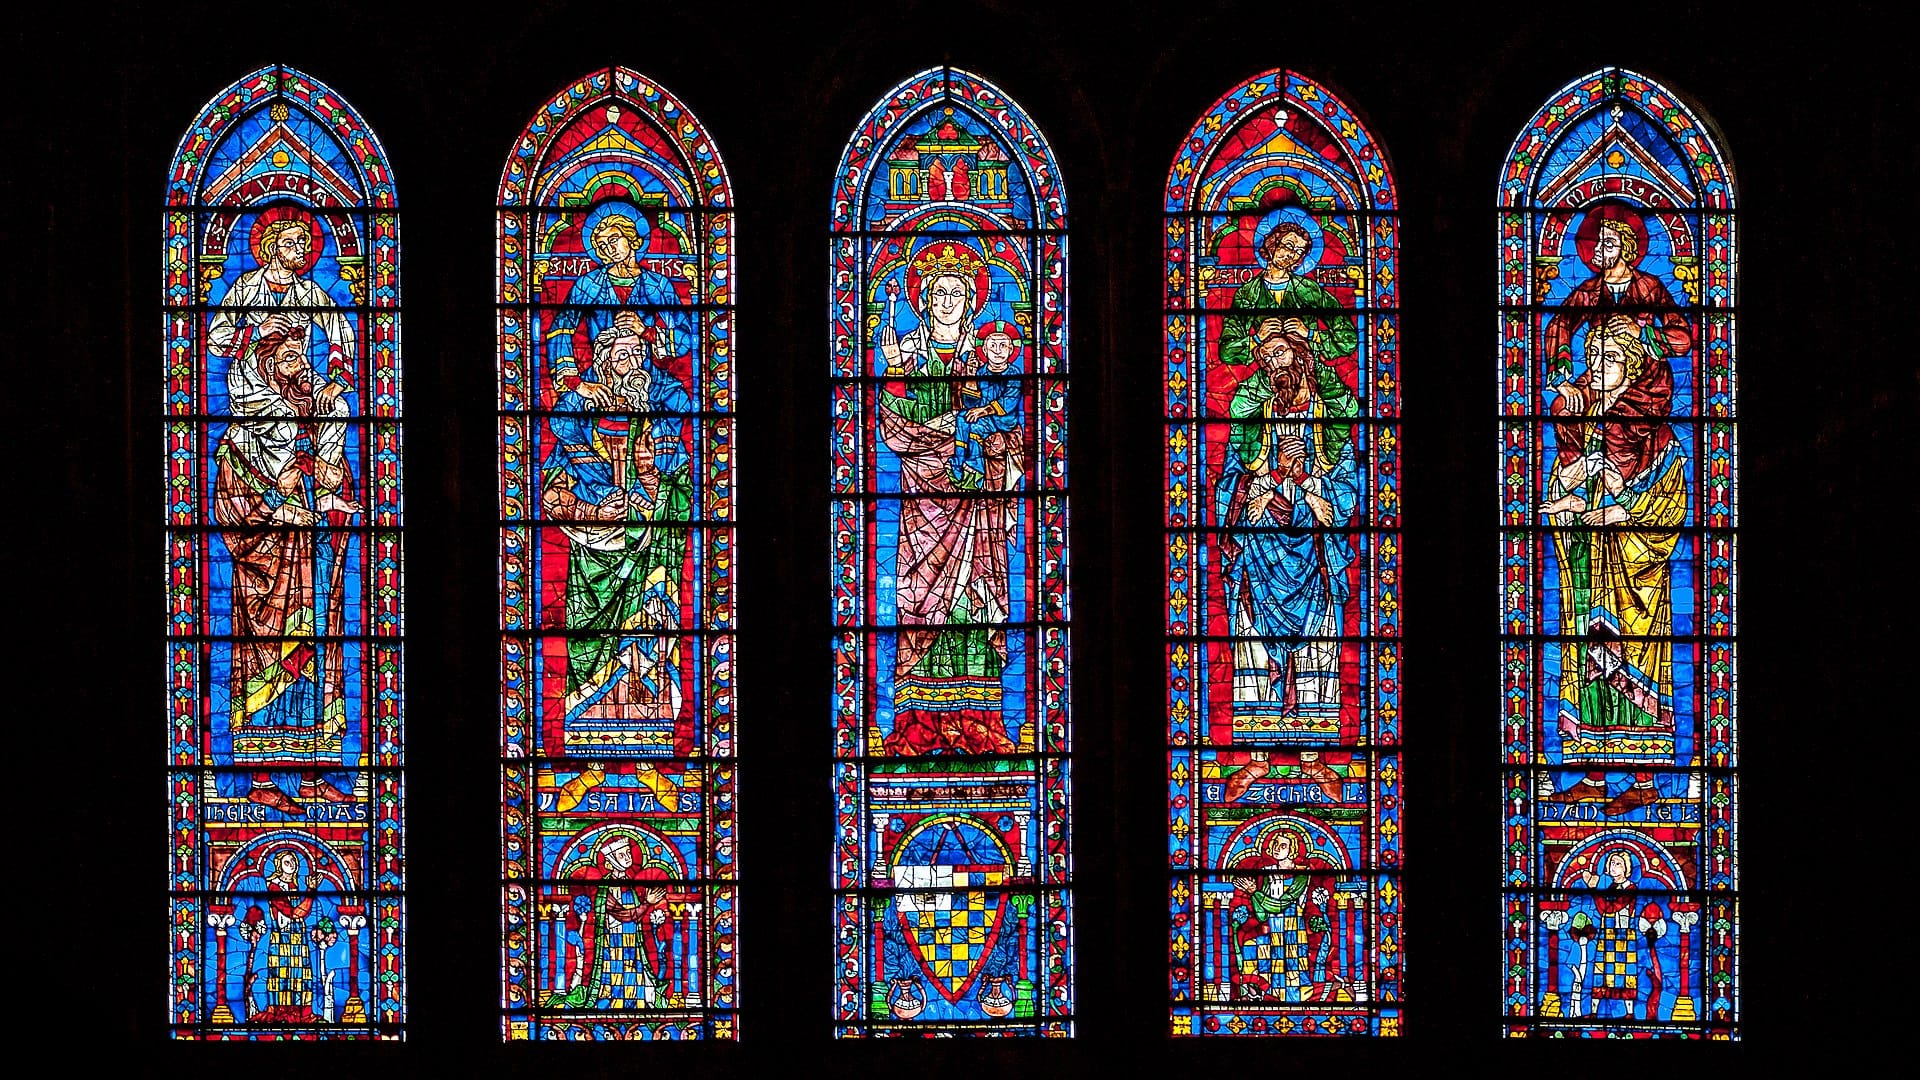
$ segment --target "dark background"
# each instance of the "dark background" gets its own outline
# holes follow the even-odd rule
[[[15,684],[30,687],[10,742],[31,796],[9,801],[47,854],[11,875],[28,955],[14,971],[16,1044],[48,1039],[149,1072],[499,1069],[548,1075],[976,1071],[1004,1074],[1285,1071],[1329,1075],[1391,1067],[1694,1071],[1857,1051],[1899,1021],[1904,903],[1879,876],[1912,859],[1881,843],[1877,799],[1908,788],[1911,710],[1883,700],[1908,685],[1890,658],[1912,533],[1881,546],[1883,522],[1912,519],[1913,454],[1915,360],[1892,336],[1913,295],[1897,249],[1913,230],[1912,85],[1898,80],[1890,20],[1849,4],[1798,5],[1787,22],[1682,4],[1409,13],[1370,7],[1199,0],[1104,6],[903,1],[882,8],[532,2],[519,9],[129,4],[9,28],[5,289],[16,374],[4,402],[15,503]],[[729,168],[740,210],[742,1041],[735,1045],[499,1046],[492,263],[494,189],[508,148],[539,102],[592,67],[633,66],[671,90],[706,124]],[[1051,139],[1070,195],[1072,317],[1078,1040],[1042,1043],[831,1042],[826,239],[830,178],[847,134],[878,97],[908,74],[946,61],[982,74],[1020,102]],[[1509,142],[1546,97],[1574,78],[1614,63],[1647,73],[1703,106],[1733,157],[1740,217],[1740,684],[1743,1045],[1528,1045],[1499,1040],[1494,183]],[[164,1041],[160,208],[167,164],[182,130],[209,98],[239,75],[275,61],[312,73],[356,106],[387,147],[402,204],[407,532],[408,1041],[404,1046],[202,1047]],[[1169,1041],[1165,1000],[1159,492],[1159,195],[1175,144],[1217,95],[1257,72],[1284,64],[1342,93],[1390,152],[1404,206],[1407,1036],[1393,1042]]]

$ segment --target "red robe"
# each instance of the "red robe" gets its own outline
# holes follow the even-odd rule
[[[1568,309],[1592,309],[1580,312],[1563,310],[1554,314],[1545,331],[1546,356],[1550,365],[1572,366],[1571,342],[1576,331],[1619,309],[1660,323],[1660,334],[1668,356],[1679,356],[1691,352],[1693,345],[1692,329],[1685,316],[1677,311],[1667,310],[1678,306],[1659,279],[1635,269],[1623,296],[1616,302],[1611,290],[1598,274],[1574,288],[1562,303]]]
[[[1663,357],[1652,361],[1599,418],[1585,414],[1563,397],[1556,397],[1549,410],[1557,419],[1555,425],[1558,460],[1564,463],[1585,454],[1587,425],[1599,419],[1606,460],[1629,482],[1655,463],[1672,440],[1672,429],[1665,417],[1671,412],[1674,383],[1670,362]]]

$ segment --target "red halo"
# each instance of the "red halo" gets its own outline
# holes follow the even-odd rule
[[[1625,222],[1633,231],[1637,244],[1636,265],[1648,255],[1649,236],[1642,215],[1628,205],[1617,202],[1607,202],[1592,207],[1581,220],[1575,239],[1578,255],[1590,270],[1598,274],[1599,270],[1594,261],[1593,252],[1602,220]]]
[[[968,314],[970,318],[985,306],[991,281],[991,265],[978,251],[968,244],[936,239],[922,248],[922,252],[938,244],[947,244],[964,249],[981,259],[979,268],[974,275],[974,302]],[[906,297],[911,310],[917,312],[921,310],[919,300],[923,282],[922,274],[913,266],[914,259],[907,260],[906,281]],[[965,276],[956,273],[952,276]]]
[[[269,262],[262,247],[266,228],[270,225],[283,220],[294,220],[302,223],[307,227],[309,238],[309,249],[306,260],[296,271],[301,275],[308,273],[318,261],[324,242],[319,224],[309,212],[299,206],[281,205],[268,208],[256,218],[249,232],[249,246],[258,266],[265,266]]]

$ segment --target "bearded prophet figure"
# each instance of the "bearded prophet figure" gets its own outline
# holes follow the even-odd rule
[[[340,528],[362,509],[352,498],[353,479],[345,454],[347,406],[334,383],[315,392],[303,325],[275,313],[229,367],[227,383],[235,417],[217,445],[213,515],[232,558],[232,646],[229,726],[232,762],[255,768],[248,799],[291,816],[305,816],[305,808],[281,788],[275,773],[298,771],[300,798],[344,802],[351,798],[322,775],[323,767],[341,765],[346,718],[343,645],[335,638],[346,633],[344,582],[348,537]]]
[[[673,626],[688,539],[685,528],[662,527],[691,519],[692,489],[688,458],[675,419],[591,414],[594,403],[577,387],[562,394],[548,422],[555,444],[544,464],[542,508],[548,520],[572,522],[559,528],[567,539],[565,628],[607,632],[569,636],[564,739],[569,749],[621,753],[669,750],[682,699],[676,640],[661,632]],[[648,343],[621,324],[611,324],[595,339],[593,364],[599,380],[598,406],[630,413],[694,412],[693,398],[676,378],[654,366],[666,357],[664,342]]]
[[[1263,271],[1236,289],[1222,327],[1220,362],[1224,365],[1256,365],[1256,329],[1271,318],[1289,318],[1311,345],[1302,355],[1312,357],[1315,390],[1327,416],[1344,419],[1358,416],[1359,402],[1330,361],[1354,353],[1360,340],[1354,316],[1341,310],[1338,302],[1324,287],[1301,271],[1313,242],[1307,228],[1295,221],[1279,220],[1256,241]],[[1329,442],[1344,441],[1350,427],[1346,423],[1329,427]]]
[[[1587,372],[1582,380],[1559,383],[1552,407],[1557,451],[1542,512],[1560,529],[1554,535],[1562,610],[1561,687],[1558,714],[1562,764],[1591,770],[1570,787],[1545,797],[1556,802],[1602,801],[1607,815],[1625,814],[1658,799],[1652,772],[1636,772],[1630,787],[1607,799],[1606,767],[1665,765],[1675,760],[1675,717],[1673,700],[1671,562],[1688,509],[1685,450],[1665,418],[1671,407],[1674,376],[1660,349],[1666,335],[1660,326],[1616,313],[1595,324],[1586,338]]]
[[[1340,530],[1351,522],[1361,494],[1351,438],[1325,421],[1334,415],[1322,399],[1307,330],[1298,320],[1270,318],[1260,324],[1254,358],[1260,367],[1238,385],[1229,410],[1235,422],[1214,493],[1216,517],[1223,525],[1248,531],[1221,534],[1223,589],[1233,637],[1233,729],[1256,740],[1292,737],[1311,742],[1338,742],[1341,710],[1340,643],[1350,591],[1348,573],[1356,557],[1350,539]],[[1335,801],[1340,797],[1340,780],[1313,750],[1300,754],[1300,773]],[[1270,767],[1263,749],[1227,780],[1226,801],[1239,799]]]
[[[915,301],[922,323],[902,338],[888,324],[876,338],[888,381],[880,387],[878,422],[881,441],[898,457],[901,493],[895,597],[901,630],[896,638],[894,724],[883,745],[889,754],[911,755],[942,751],[1004,753],[1016,750],[1004,727],[1001,677],[1009,655],[1004,624],[1009,618],[1009,552],[1018,509],[1007,499],[968,498],[952,473],[962,412],[952,378],[983,346],[970,321],[979,306],[976,283],[985,259],[966,245],[945,242],[927,247],[912,263],[922,287]],[[1017,438],[989,431],[981,471],[989,487],[1018,473]],[[968,423],[984,423],[985,412]]]

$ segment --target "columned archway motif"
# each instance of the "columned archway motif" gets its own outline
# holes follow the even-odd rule
[[[1731,1038],[1738,1035],[1735,672],[1736,491],[1734,186],[1720,139],[1695,107],[1644,75],[1609,67],[1557,91],[1520,133],[1502,170],[1498,190],[1501,471],[1505,990],[1507,1033]]]
[[[502,798],[503,1036],[509,1040],[735,1039],[737,999],[735,532],[734,207],[726,170],[705,128],[675,97],[636,71],[600,69],[561,90],[539,110],[511,149],[500,185],[497,242]]]
[[[1200,118],[1174,158],[1165,193],[1163,306],[1169,861],[1171,1027],[1176,1036],[1398,1035],[1402,1016],[1399,210],[1387,155],[1349,105],[1326,87],[1292,70],[1271,70],[1232,88]]]
[[[837,170],[831,211],[832,491],[836,845],[835,849],[837,1034],[1063,1035],[1074,1028],[1071,887],[1067,424],[1067,225],[1064,186],[1044,137],[1020,107],[979,76],[943,66],[913,76],[888,93],[857,127]]]

